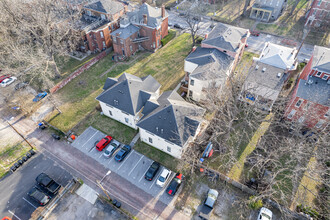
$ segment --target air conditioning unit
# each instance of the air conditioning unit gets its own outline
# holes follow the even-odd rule
[[[263,67],[262,72],[265,72],[266,70],[266,68],[264,68]]]

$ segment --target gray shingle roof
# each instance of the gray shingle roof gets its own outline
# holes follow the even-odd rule
[[[137,24],[143,24],[143,15],[147,15],[147,26],[152,27],[154,28],[159,26],[162,22],[163,19],[161,15],[161,8],[155,8],[151,6],[146,3],[143,3],[138,10],[136,10],[132,12],[128,12],[123,18],[120,22],[122,24],[126,24],[130,23]],[[165,9],[165,18],[168,17],[168,13]]]
[[[157,100],[149,100],[146,104],[144,108],[143,113],[145,115],[137,125],[137,126],[150,132],[162,138],[179,146],[183,147],[191,136],[195,136],[197,128],[201,122],[201,118],[205,112],[204,109],[192,104],[187,102],[183,99],[174,91],[167,91],[162,94]]]
[[[84,8],[89,9],[90,9],[103,13],[110,14],[114,14],[122,10],[124,10],[124,4],[120,2],[112,0],[98,0],[98,1],[85,5]]]
[[[120,28],[111,33],[111,36],[116,36],[118,32],[120,38],[125,39],[126,39],[132,35],[133,34],[139,31],[139,27],[138,27],[134,25],[131,24],[126,27]]]
[[[247,78],[246,78],[243,86],[243,90],[248,91],[254,94],[259,95],[267,99],[276,100],[283,86],[287,76],[284,72],[284,70],[280,68],[274,67],[273,66],[258,62],[255,62],[251,67],[248,74]],[[281,74],[279,78],[278,76],[279,72]]]
[[[315,103],[330,107],[330,85],[326,83],[328,82],[327,81],[317,77],[310,76],[308,80],[307,80],[300,79],[299,81],[298,88],[296,96]],[[308,84],[307,81],[310,80],[311,84]]]
[[[194,63],[198,65],[198,67],[189,75],[197,79],[206,80],[219,78],[226,75],[226,73],[234,61],[234,58],[216,49],[204,48],[198,47],[196,50],[188,55],[185,60]]]
[[[224,24],[219,23],[208,35],[207,39],[203,40],[202,43],[203,43],[217,47],[222,48],[229,51],[236,52],[236,51],[239,47],[242,38],[246,37],[248,30],[246,29],[236,27]]]
[[[325,47],[318,46],[314,46],[313,58],[312,65],[313,68],[317,68],[319,71],[323,71],[329,73],[330,73],[330,49]]]
[[[136,115],[137,112],[140,111],[152,94],[156,92],[161,86],[151,75],[142,79],[136,76],[126,73],[125,73],[119,77],[117,83],[113,83],[116,79],[111,78],[106,81],[104,88],[107,88],[95,99],[106,104],[112,106],[125,112],[132,115]]]

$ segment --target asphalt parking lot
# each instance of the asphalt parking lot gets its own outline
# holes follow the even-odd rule
[[[8,216],[16,220],[28,220],[33,212],[39,205],[36,201],[32,200],[26,193],[36,184],[35,178],[42,172],[47,174],[64,187],[73,177],[52,160],[40,153],[38,153],[33,157],[20,168],[12,174],[1,180],[0,185],[0,217]]]
[[[156,181],[161,173],[161,172],[164,167],[162,166],[152,181],[148,181],[144,179],[144,175],[153,161],[145,156],[139,153],[133,149],[126,157],[123,161],[119,163],[114,160],[115,153],[109,158],[103,157],[103,151],[101,152],[95,149],[95,142],[100,140],[106,136],[105,134],[92,127],[88,127],[71,145],[91,157],[97,161],[105,167],[121,176],[129,181],[147,193],[157,198],[165,204],[169,204],[174,198],[166,194],[165,190],[169,183],[172,178],[173,178],[176,173],[172,172],[170,177],[163,189],[156,185]]]

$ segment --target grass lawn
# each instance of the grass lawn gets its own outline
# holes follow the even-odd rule
[[[30,147],[28,147],[24,145],[21,143],[17,143],[17,144],[13,146],[9,146],[9,145],[3,149],[0,153],[0,179],[7,174],[10,168],[16,161],[17,160],[24,155],[30,150]]]
[[[80,135],[84,130],[90,126],[91,126],[111,136],[115,139],[123,143],[128,144],[129,144],[137,132],[137,131],[121,123],[106,116],[100,114],[100,112],[95,110],[82,121],[73,129],[76,133]]]
[[[134,149],[135,150],[143,154],[151,159],[160,163],[164,166],[170,169],[175,172],[177,171],[176,167],[177,167],[179,160],[162,151],[159,150],[143,142],[140,141],[142,140],[137,140],[139,141],[135,144]]]
[[[174,89],[178,84],[184,76],[184,60],[191,50],[192,46],[191,36],[186,33],[175,38],[165,46],[161,49],[147,57],[140,62],[137,63],[125,71],[129,73],[141,77],[151,75],[162,85],[161,90],[164,91]]]
[[[244,52],[241,61],[236,65],[235,70],[235,78],[236,76],[238,80],[244,80],[248,71],[251,66],[253,62],[253,57],[259,57],[259,55],[251,52],[245,51]]]

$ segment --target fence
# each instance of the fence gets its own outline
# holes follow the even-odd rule
[[[97,62],[101,59],[107,55],[107,51],[104,51],[102,52],[91,60],[75,71],[69,76],[65,79],[60,82],[52,88],[50,90],[51,93],[55,93],[56,92],[62,88],[72,80],[81,74],[86,70],[88,69]]]

